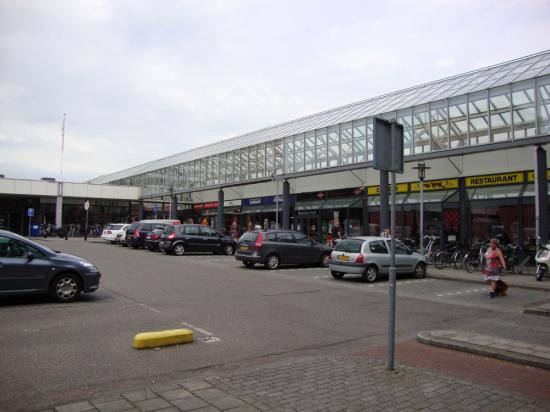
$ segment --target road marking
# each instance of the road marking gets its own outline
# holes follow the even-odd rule
[[[202,337],[198,339],[200,341],[204,343],[216,343],[221,342],[221,339],[218,338],[213,336],[208,336],[206,337]]]
[[[195,330],[207,336],[212,337],[215,335],[213,333],[195,326],[187,322],[181,322],[182,325],[186,326],[191,329]]]
[[[143,303],[139,303],[139,305],[143,307],[156,313],[161,313],[160,311],[147,305]]]

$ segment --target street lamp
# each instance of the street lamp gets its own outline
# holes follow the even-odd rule
[[[419,161],[416,167],[412,167],[418,171],[418,177],[420,181],[420,254],[424,254],[423,236],[424,228],[424,216],[423,193],[423,184],[427,170],[432,169],[426,165],[424,161]]]

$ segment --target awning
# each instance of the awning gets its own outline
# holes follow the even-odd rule
[[[276,210],[276,205],[268,204],[266,205],[262,205],[246,206],[242,209],[242,213],[264,213],[275,212]],[[282,204],[283,203],[279,204],[279,211],[282,211]]]
[[[302,201],[300,201],[296,203],[294,210],[297,211],[312,210],[316,210],[321,209],[326,200],[322,199],[318,200]]]
[[[321,209],[336,209],[352,207],[362,208],[362,197],[348,197],[346,198],[337,198],[329,199],[322,205]]]
[[[480,200],[499,199],[514,198],[518,198],[523,185],[511,185],[509,186],[483,187],[472,189],[467,189],[469,200]]]
[[[424,192],[423,197],[423,203],[435,203],[442,202],[450,197],[458,191],[454,190],[448,190],[446,191],[436,191]],[[410,194],[406,201],[407,204],[420,204],[420,192],[416,192]]]

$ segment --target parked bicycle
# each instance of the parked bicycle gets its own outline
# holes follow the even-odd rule
[[[444,249],[442,249],[436,252],[434,258],[434,264],[437,269],[442,269],[452,265],[456,269],[462,266],[463,260],[465,254],[463,250],[464,246],[461,241],[452,241],[447,244]]]

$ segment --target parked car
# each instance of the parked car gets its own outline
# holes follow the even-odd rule
[[[235,258],[243,263],[246,267],[252,267],[256,264],[261,264],[270,270],[277,269],[282,265],[292,264],[296,265],[305,264],[317,264],[327,268],[329,262],[331,249],[329,247],[315,241],[300,232],[287,230],[271,229],[273,230],[255,230],[244,233],[238,241]]]
[[[147,235],[145,241],[145,246],[148,250],[152,251],[156,251],[160,250],[159,245],[160,239],[165,230],[167,225],[163,227],[161,227],[157,226],[157,228]]]
[[[190,252],[197,252],[232,255],[235,250],[235,242],[230,236],[226,236],[208,226],[195,224],[185,224],[181,225],[171,225],[167,226],[159,242],[159,248],[166,253],[180,256]]]
[[[180,221],[178,220],[156,219],[158,220],[143,220],[139,222],[133,223],[131,225],[126,232],[126,243],[134,249],[141,248],[145,247],[146,236],[158,227],[164,227],[169,224],[174,225],[180,224]]]
[[[0,230],[0,295],[35,293],[49,294],[54,301],[61,302],[70,302],[77,298],[81,292],[93,292],[98,289],[101,275],[97,267],[83,258],[51,250],[48,248],[9,231]]]
[[[122,233],[121,232],[125,231],[131,225],[123,223],[109,223],[104,228],[101,235],[101,239],[111,242],[113,244],[119,243],[119,239],[118,235]]]
[[[361,275],[363,279],[369,282],[374,282],[379,279],[380,275],[388,275],[390,264],[390,239],[379,237],[354,237],[342,240],[335,247],[331,254],[329,265],[332,276],[337,279],[341,279],[346,274],[357,274]],[[413,274],[417,278],[421,278],[425,277],[426,271],[426,257],[407,248],[401,241],[396,240],[396,268],[397,274]]]

